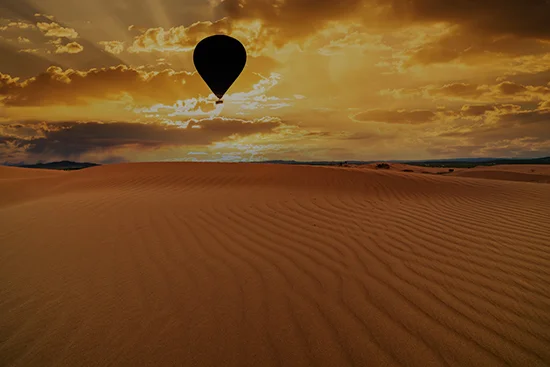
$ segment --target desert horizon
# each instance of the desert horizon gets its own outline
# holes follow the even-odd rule
[[[546,291],[550,282],[550,228],[546,224],[550,215],[550,166],[496,166],[459,170],[445,175],[402,171],[422,168],[393,163],[389,169],[369,167],[326,167],[241,163],[154,163],[111,164],[71,171],[0,167],[0,262],[0,364],[8,366],[365,366],[546,366],[550,361],[550,298]]]

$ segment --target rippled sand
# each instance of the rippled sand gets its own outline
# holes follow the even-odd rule
[[[69,172],[0,167],[0,366],[505,366],[549,366],[550,358],[550,185],[517,177],[540,173],[500,167],[498,177],[461,169],[451,175],[435,175],[390,170],[249,164],[183,163],[140,163],[103,166]]]

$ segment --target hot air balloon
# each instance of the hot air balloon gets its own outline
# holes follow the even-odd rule
[[[193,60],[196,70],[217,98],[216,104],[223,103],[222,98],[229,88],[234,83],[245,67],[247,56],[245,48],[238,40],[229,36],[220,34],[207,37],[201,40],[194,49]]]

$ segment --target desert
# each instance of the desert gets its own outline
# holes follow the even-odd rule
[[[321,167],[236,163],[122,163],[65,172],[0,166],[0,366],[546,366],[550,364],[550,186],[550,172],[546,166],[500,166],[458,170],[448,174],[422,174],[423,168],[393,164],[387,171],[369,167]]]

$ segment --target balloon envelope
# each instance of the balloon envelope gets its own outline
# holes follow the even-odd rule
[[[245,47],[236,39],[226,35],[212,35],[200,41],[195,48],[193,55],[193,61],[198,73],[217,97],[220,100],[241,73],[245,66],[247,57]],[[216,102],[221,104],[221,101]]]

